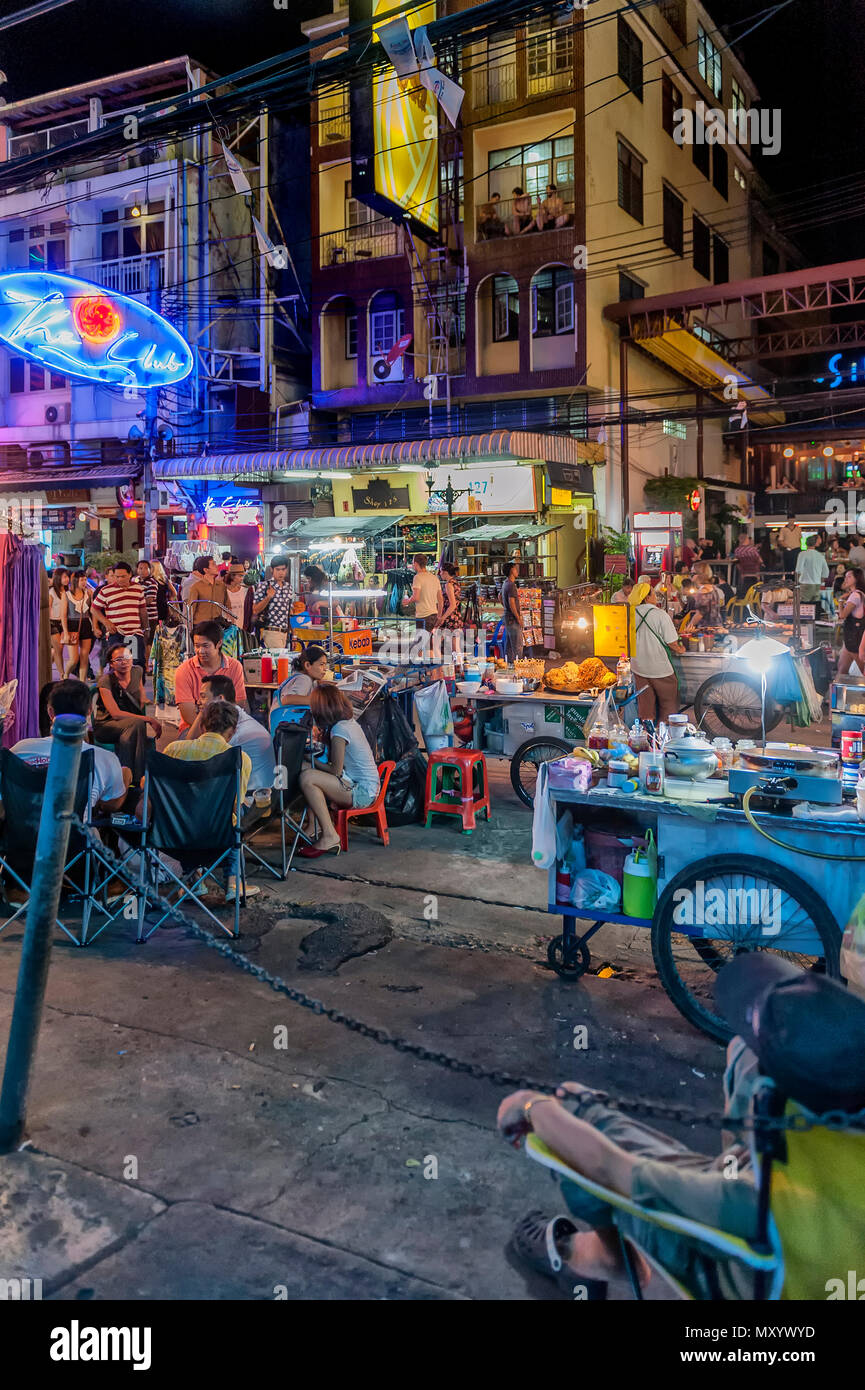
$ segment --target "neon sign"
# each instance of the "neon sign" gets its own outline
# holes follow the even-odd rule
[[[855,384],[858,380],[860,364],[853,360],[846,368],[841,366],[843,354],[839,352],[833,355],[828,359],[827,368],[832,377],[828,384],[830,389],[836,389],[845,379]],[[822,376],[814,379],[816,384],[823,384],[826,378]],[[862,377],[865,381],[865,358],[862,362]]]
[[[193,366],[192,350],[176,329],[158,313],[133,299],[84,280],[51,272],[8,271],[0,273],[0,342],[12,351],[68,376],[104,384],[152,389],[178,382],[189,376]]]

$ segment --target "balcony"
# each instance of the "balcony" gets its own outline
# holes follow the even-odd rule
[[[128,295],[146,294],[149,288],[150,262],[157,263],[159,277],[158,282],[159,288],[164,288],[167,279],[165,257],[162,252],[149,255],[114,259],[100,262],[94,267],[98,281],[107,288]]]
[[[65,146],[86,136],[89,131],[89,121],[85,119],[18,135],[9,135],[8,156],[10,160],[34,155]]]
[[[512,238],[532,236],[574,225],[575,210],[574,191],[572,187],[558,190],[562,205],[562,212],[553,218],[541,213],[541,198],[537,197],[532,200],[531,222],[526,222],[527,212],[519,216],[513,210],[514,198],[501,198],[495,209],[496,214],[492,219],[483,217],[483,208],[491,208],[492,204],[484,204],[479,212],[476,233],[477,241],[495,240],[503,237]]]
[[[343,92],[339,98],[323,98],[319,105],[319,144],[324,145],[347,141],[350,137],[350,118],[348,92]]]
[[[508,103],[517,100],[517,62],[507,63],[481,68],[474,77],[474,106],[479,109]]]
[[[359,261],[401,255],[403,250],[401,230],[387,219],[381,219],[346,228],[323,236],[321,242],[321,267],[336,266]]]

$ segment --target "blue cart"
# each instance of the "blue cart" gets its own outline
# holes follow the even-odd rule
[[[809,850],[865,859],[865,823],[758,813],[756,821],[790,848],[774,845],[750,825],[743,810],[598,789],[583,793],[563,784],[568,775],[551,767],[549,787],[557,819],[568,810],[576,824],[639,840],[652,830],[658,850],[658,893],[653,917],[639,918],[599,909],[596,921],[591,908],[573,906],[556,901],[557,865],[549,870],[548,911],[562,917],[562,932],[549,945],[548,963],[565,980],[577,980],[590,968],[589,940],[605,923],[619,923],[650,930],[653,959],[660,981],[677,1008],[693,1025],[723,1043],[731,1032],[714,1004],[714,977],[725,962],[742,951],[772,951],[805,968],[839,977],[842,932],[865,889],[859,864],[810,857]]]

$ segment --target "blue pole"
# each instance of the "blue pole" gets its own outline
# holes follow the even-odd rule
[[[69,815],[73,810],[86,719],[73,715],[55,717],[52,727],[52,745],[36,848],[35,861],[0,1101],[0,1153],[7,1153],[17,1146],[24,1129],[27,1096],[37,1045],[55,924],[70,833]]]

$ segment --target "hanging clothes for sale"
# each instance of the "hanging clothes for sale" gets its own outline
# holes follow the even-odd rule
[[[157,706],[175,705],[174,685],[177,668],[191,653],[188,649],[187,630],[183,624],[172,626],[166,623],[160,623],[157,627],[152,647],[151,658],[153,667],[154,697]]]
[[[13,721],[7,720],[3,732],[3,745],[9,747],[22,738],[39,736],[39,691],[51,679],[51,669],[48,612],[48,582],[41,548],[7,533],[0,535],[0,685],[17,678],[18,684],[12,709]]]

